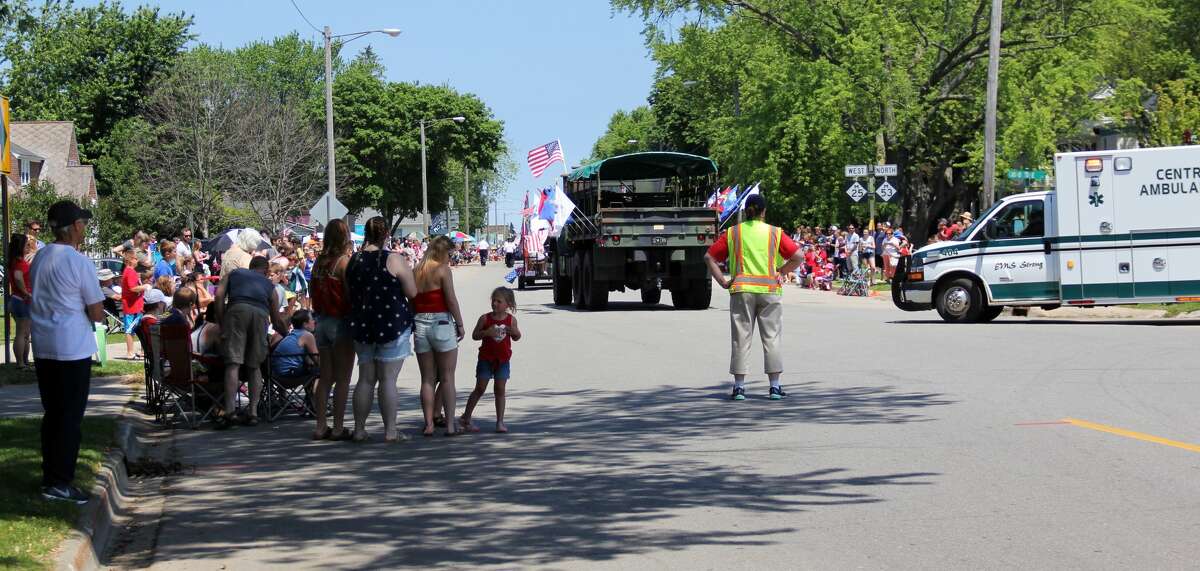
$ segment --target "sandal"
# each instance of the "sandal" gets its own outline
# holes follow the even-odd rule
[[[314,432],[312,435],[312,440],[317,441],[331,439],[332,429],[326,426],[322,431],[318,432]]]
[[[356,431],[352,436],[351,440],[356,443],[363,443],[369,440],[369,434],[365,431],[360,432]]]
[[[353,439],[352,431],[344,428],[339,432],[334,434],[330,428],[330,433],[327,438],[332,441],[349,441]]]

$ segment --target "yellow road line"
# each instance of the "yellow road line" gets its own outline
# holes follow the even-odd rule
[[[1168,439],[1137,432],[1077,419],[1070,418],[1066,418],[1062,421],[1072,425],[1131,438],[1179,448],[1195,452],[1200,452],[1200,445],[1192,444]]]

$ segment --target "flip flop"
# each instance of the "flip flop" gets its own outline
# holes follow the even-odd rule
[[[332,441],[351,441],[353,438],[352,431],[348,429],[343,428],[340,433],[335,435],[330,428],[330,433],[328,439]]]
[[[332,429],[327,426],[324,430],[319,433],[314,432],[311,438],[315,441],[330,439]]]

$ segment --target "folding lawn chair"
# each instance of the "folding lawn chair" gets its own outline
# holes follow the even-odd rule
[[[152,344],[162,357],[158,361],[162,370],[160,418],[165,424],[169,417],[181,418],[193,429],[215,412],[219,400],[214,391],[215,387],[208,377],[197,377],[194,373],[191,346],[190,329],[186,323],[164,325],[160,324],[152,326]]]
[[[315,390],[320,370],[316,366],[296,375],[284,375],[274,370],[273,363],[276,357],[300,357],[306,361],[315,354],[307,353],[281,353],[273,350],[264,365],[264,386],[266,406],[266,420],[273,422],[286,413],[293,412],[302,417],[315,416],[311,396]]]
[[[162,392],[161,385],[163,368],[161,363],[162,359],[161,349],[156,350],[151,338],[139,324],[135,328],[135,334],[142,349],[143,355],[144,376],[145,380],[144,396],[146,411],[158,414],[161,409],[161,400]]]

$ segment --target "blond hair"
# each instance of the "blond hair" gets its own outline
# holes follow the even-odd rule
[[[449,263],[450,252],[453,248],[453,243],[447,236],[437,236],[431,240],[421,261],[416,268],[415,273],[418,280],[424,279],[430,272],[435,270],[442,264]]]

